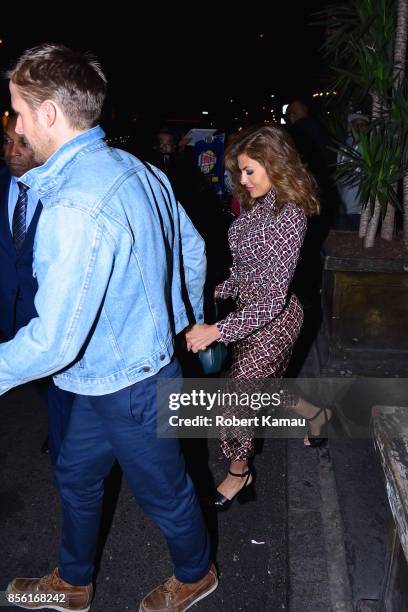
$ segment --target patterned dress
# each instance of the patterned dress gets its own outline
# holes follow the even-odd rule
[[[229,278],[216,287],[216,298],[234,298],[237,309],[216,324],[221,334],[220,342],[232,343],[232,365],[229,375],[232,379],[250,380],[282,377],[286,369],[303,321],[303,311],[297,298],[289,289],[296,266],[307,225],[305,212],[299,207],[291,203],[284,204],[278,214],[275,202],[275,193],[271,191],[259,200],[251,210],[243,213],[230,227],[229,240],[233,261]],[[225,432],[221,435],[221,450],[229,460],[246,460],[253,454],[253,432],[245,431],[232,436]],[[233,407],[229,412],[235,413]]]

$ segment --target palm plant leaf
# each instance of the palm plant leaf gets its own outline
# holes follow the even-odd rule
[[[408,170],[407,141],[407,128],[403,129],[400,125],[394,124],[394,129],[390,129],[389,121],[379,120],[371,125],[366,131],[359,133],[357,143],[354,147],[346,145],[339,145],[343,161],[338,166],[336,174],[338,179],[349,184],[357,184],[359,188],[359,193],[363,206],[369,205],[373,207],[376,200],[380,202],[382,213],[385,213],[388,202],[397,208],[401,208],[400,202],[396,189],[398,182]]]
[[[332,63],[335,76],[333,87],[342,93],[360,90],[371,91],[382,97],[387,95],[392,84],[393,74],[393,51],[395,28],[395,0],[349,0],[344,4],[331,6],[318,13],[318,23],[327,25],[327,38],[323,48],[326,56]]]
[[[398,183],[408,171],[408,99],[406,82],[401,82],[402,59],[398,71],[394,66],[395,39],[397,23],[397,0],[348,0],[330,5],[318,14],[318,20],[321,26],[324,22],[328,31],[323,51],[332,65],[333,79],[332,87],[339,92],[339,107],[345,114],[357,104],[364,104],[367,98],[371,99],[373,120],[370,128],[358,135],[354,134],[356,144],[352,146],[343,145],[338,137],[336,147],[342,161],[337,168],[336,177],[344,183],[357,185],[363,205],[372,207],[379,201],[383,215],[389,203],[396,208],[401,208]]]

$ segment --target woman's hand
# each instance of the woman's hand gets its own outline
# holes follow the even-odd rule
[[[216,324],[209,325],[204,323],[205,324],[196,324],[185,334],[187,346],[187,350],[196,353],[200,350],[204,350],[213,342],[221,337],[220,332]]]

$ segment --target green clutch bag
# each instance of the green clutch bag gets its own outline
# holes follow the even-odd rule
[[[209,375],[218,374],[223,370],[226,359],[228,355],[228,350],[225,344],[222,342],[214,341],[206,350],[198,351],[198,357],[204,374]],[[215,303],[214,310],[216,318],[218,317],[218,306],[216,301]]]

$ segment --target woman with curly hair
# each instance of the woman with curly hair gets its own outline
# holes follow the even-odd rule
[[[283,377],[303,321],[303,311],[298,299],[291,289],[291,283],[307,227],[307,216],[320,212],[315,181],[302,162],[288,134],[278,127],[264,125],[249,129],[234,136],[225,151],[225,165],[231,176],[235,194],[240,201],[242,212],[230,227],[229,240],[233,261],[229,278],[216,287],[215,295],[219,298],[234,298],[236,310],[212,325],[196,324],[186,335],[188,349],[194,352],[205,349],[214,341],[232,343],[232,366],[228,377],[244,381]],[[253,431],[244,431],[232,436],[225,432],[220,439],[222,452],[230,462],[229,472],[217,489],[215,504],[218,509],[227,509],[236,495],[248,497],[248,493],[253,491],[253,474],[248,463],[254,453]],[[299,399],[294,409],[305,418],[315,418],[313,434],[318,435],[325,417],[316,407]]]

